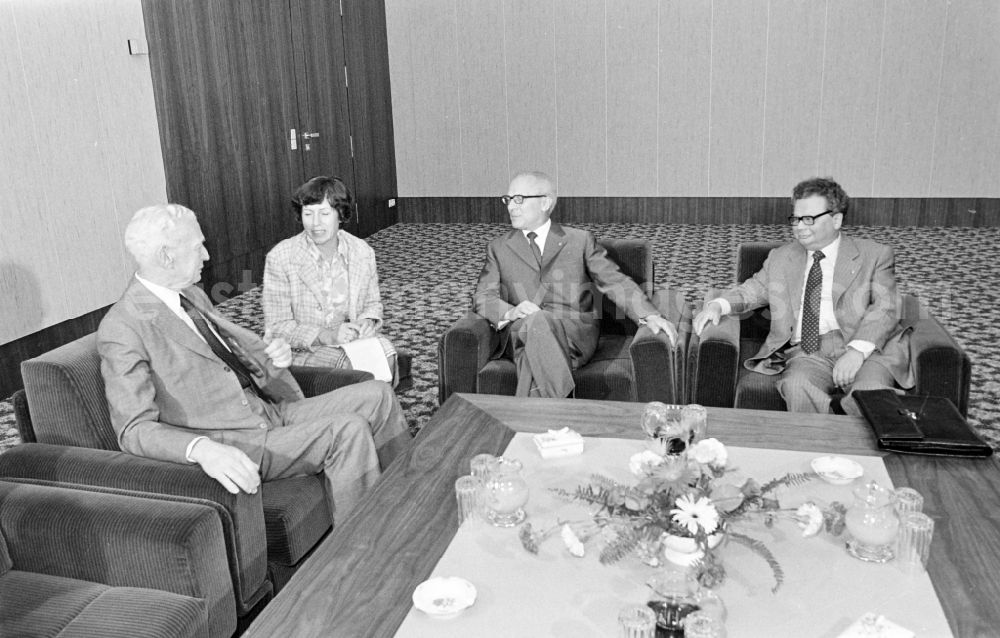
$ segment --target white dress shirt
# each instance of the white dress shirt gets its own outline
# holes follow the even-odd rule
[[[528,232],[532,232],[536,233],[535,243],[538,245],[540,254],[544,254],[544,246],[552,224],[551,219],[549,219],[541,226],[533,231],[528,231],[522,230],[522,232],[529,243],[531,239],[527,237]]]

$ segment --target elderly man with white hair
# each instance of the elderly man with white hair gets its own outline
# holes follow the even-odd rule
[[[342,517],[356,504],[385,467],[409,444],[410,437],[397,399],[387,383],[372,381],[355,384],[318,396],[306,399],[287,368],[291,362],[290,346],[281,339],[266,341],[220,316],[205,293],[197,285],[204,262],[209,258],[195,213],[181,205],[169,204],[143,208],[134,215],[125,232],[125,244],[139,268],[121,299],[109,310],[98,329],[98,346],[112,421],[122,450],[132,454],[180,463],[195,463],[231,493],[256,492],[262,479],[266,480],[324,472],[331,509]]]

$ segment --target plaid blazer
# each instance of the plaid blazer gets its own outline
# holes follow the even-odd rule
[[[327,313],[331,311],[321,290],[322,275],[316,262],[309,252],[309,241],[304,232],[280,242],[267,254],[265,266],[262,301],[266,329],[275,337],[282,337],[295,349],[311,349],[321,329],[327,327],[324,323]],[[381,329],[383,308],[380,298],[378,278],[374,250],[364,241],[340,229],[338,238],[345,250],[349,284],[347,316],[350,322],[368,319],[376,321],[376,329]]]

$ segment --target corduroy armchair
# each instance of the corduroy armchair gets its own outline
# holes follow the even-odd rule
[[[0,456],[0,476],[75,483],[211,500],[224,510],[225,530],[238,614],[244,616],[272,595],[291,575],[299,563],[332,526],[322,477],[308,476],[265,482],[258,494],[231,495],[196,465],[182,465],[139,457],[119,451],[105,396],[95,333],[22,363],[23,394],[14,397],[15,412],[22,439],[39,445],[19,445]],[[307,397],[373,377],[366,372],[312,368],[292,368]]]
[[[600,337],[594,357],[574,372],[576,398],[627,401],[679,403],[685,395],[683,370],[692,310],[681,294],[664,290],[653,292],[654,274],[651,245],[647,241],[610,239],[598,242],[608,251],[609,257],[650,297],[654,306],[678,328],[678,344],[671,346],[665,334],[654,335],[647,327],[638,327],[607,297],[601,298]],[[469,311],[441,336],[438,350],[439,400],[442,404],[454,392],[513,395],[516,388],[516,371],[513,361],[505,358],[490,359],[498,345],[498,336],[485,318]]]
[[[144,636],[158,638],[229,637],[237,627],[233,592],[228,574],[221,519],[212,505],[192,499],[186,502],[150,498],[118,491],[97,491],[40,483],[24,483],[0,480],[0,635],[27,638],[46,636],[104,638]]]
[[[700,336],[692,334],[689,347],[689,371],[688,378],[689,402],[709,406],[772,410],[785,410],[786,406],[776,387],[777,377],[756,373],[745,369],[743,362],[758,351],[768,333],[770,323],[766,308],[754,312],[745,317],[727,316],[717,326],[707,325]],[[912,394],[945,397],[952,401],[963,415],[967,414],[971,371],[971,362],[963,349],[917,298],[911,295],[903,295],[902,318],[904,323],[914,326],[910,338],[910,355],[916,381]],[[751,242],[737,246],[736,281],[741,284],[759,270],[772,249],[783,244],[779,242]],[[716,291],[708,291],[706,301],[716,296]]]

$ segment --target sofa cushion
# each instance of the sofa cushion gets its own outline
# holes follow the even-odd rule
[[[321,475],[311,475],[266,482],[262,484],[262,498],[267,536],[268,562],[288,566],[295,565],[318,542],[331,527],[331,517],[325,493],[324,481]]]
[[[601,336],[595,354],[588,364],[574,372],[574,379],[576,383],[575,397],[599,400],[635,401],[635,385],[633,379],[633,366],[628,347],[632,341],[631,337],[610,335]]]
[[[207,620],[203,600],[157,590],[127,587],[112,588],[101,584],[61,577],[13,570],[0,578],[0,634],[24,638],[43,637],[75,638],[79,637],[108,638],[208,636]]]
[[[496,359],[488,362],[478,373],[478,393],[514,396],[516,389],[516,369],[513,361],[509,359]]]
[[[633,368],[628,348],[633,338],[620,335],[601,335],[594,356],[586,365],[574,371],[574,379],[576,384],[575,397],[599,400],[634,401]],[[485,394],[513,395],[516,390],[516,367],[510,359],[495,359],[487,363],[478,374],[478,392]]]

